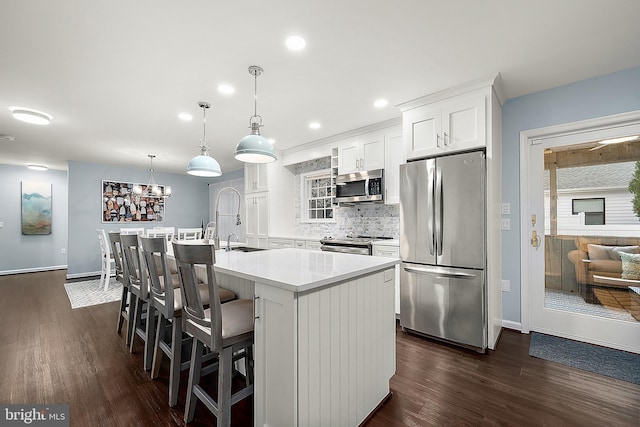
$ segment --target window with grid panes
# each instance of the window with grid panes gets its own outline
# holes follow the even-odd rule
[[[303,175],[302,190],[302,203],[304,220],[310,222],[333,222],[333,211],[331,189],[331,175],[329,170],[310,172]]]

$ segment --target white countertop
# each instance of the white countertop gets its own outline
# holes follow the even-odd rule
[[[399,263],[399,260],[392,258],[369,256],[288,248],[249,252],[216,250],[215,270],[222,273],[273,286],[294,292],[303,292],[389,268]]]

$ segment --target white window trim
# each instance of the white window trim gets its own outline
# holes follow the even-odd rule
[[[333,212],[333,218],[312,219],[308,217],[309,213],[308,208],[308,200],[306,196],[306,182],[308,178],[321,175],[326,175],[331,178],[331,168],[327,169],[317,170],[300,174],[300,223],[336,223],[335,214],[335,206],[332,206]]]

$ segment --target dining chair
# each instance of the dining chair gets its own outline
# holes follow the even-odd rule
[[[144,348],[143,365],[145,370],[151,369],[152,355],[152,343],[154,339],[155,325],[155,311],[152,304],[149,304],[148,281],[146,269],[144,267],[140,250],[140,236],[136,234],[121,234],[121,244],[122,248],[125,273],[128,283],[130,296],[129,311],[129,320],[127,332],[127,341],[130,353],[133,353],[136,336],[140,337],[144,343]]]
[[[208,240],[212,240],[214,239],[216,223],[212,221],[212,222],[207,223],[207,224],[204,229],[203,238],[203,239]]]
[[[119,232],[123,235],[134,234],[140,235],[144,235],[145,231],[144,227],[132,227],[128,228],[121,228]]]
[[[182,324],[182,298],[180,292],[178,274],[171,274],[167,253],[167,241],[161,237],[142,237],[141,241],[143,254],[150,281],[150,302],[159,314],[158,325],[155,335],[151,373],[151,379],[158,378],[163,352],[170,359],[169,384],[169,406],[173,407],[177,404],[180,376],[180,371],[189,368],[189,362],[181,362],[182,345],[186,342],[191,344],[191,338],[183,339]],[[209,289],[207,285],[199,282],[199,289],[201,300],[205,306],[209,306]],[[228,290],[222,288],[218,288],[220,298],[223,303],[235,299],[235,294]],[[167,335],[165,330],[167,326],[171,326],[171,333]]]
[[[156,227],[147,230],[146,235],[149,237],[164,237],[169,243],[175,237],[176,231],[176,227]]]
[[[189,377],[186,399],[184,421],[189,422],[193,420],[198,399],[217,417],[217,427],[229,427],[231,423],[231,406],[254,393],[252,349],[254,342],[254,320],[253,301],[245,299],[235,300],[221,305],[214,272],[215,256],[215,245],[190,245],[174,241],[173,245],[181,286],[183,324],[185,331],[193,337]],[[203,353],[206,346],[217,360],[218,384],[217,401],[204,390],[200,383],[201,378],[211,367],[202,368]],[[246,373],[246,386],[232,395],[231,391],[234,357],[235,352],[237,360],[244,358]],[[205,308],[199,291],[196,268],[205,268],[210,298],[210,308]]]
[[[99,287],[100,289],[104,288],[105,293],[108,289],[111,276],[111,268],[114,263],[113,257],[111,253],[110,246],[106,233],[104,229],[97,229],[99,243],[101,251],[101,274],[100,278]]]
[[[177,240],[197,240],[202,238],[202,228],[198,227],[199,228],[177,228]]]

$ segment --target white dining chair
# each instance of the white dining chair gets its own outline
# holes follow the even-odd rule
[[[206,240],[213,240],[215,233],[215,231],[216,223],[213,221],[206,224],[204,231],[204,236],[202,237]]]
[[[156,227],[147,230],[146,237],[164,237],[169,243],[174,238],[176,231],[175,227]]]
[[[177,240],[196,240],[201,239],[202,235],[202,228],[198,227],[199,228],[177,228]]]
[[[138,227],[132,228],[134,227],[130,228],[122,228],[120,229],[120,233],[121,235],[125,235],[136,234],[141,236],[145,234],[145,229],[142,227]]]
[[[104,229],[97,229],[99,243],[101,251],[101,273],[99,285],[99,288],[103,288],[106,292],[108,288],[112,270],[112,264],[116,264],[111,253],[109,240],[106,233]]]

